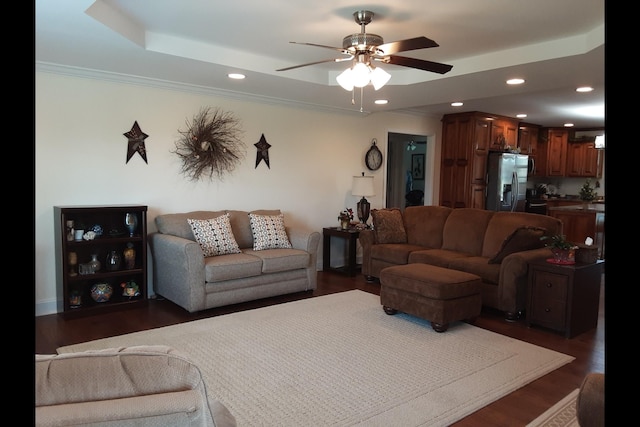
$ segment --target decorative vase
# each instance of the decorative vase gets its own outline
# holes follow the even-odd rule
[[[113,294],[113,288],[110,284],[106,283],[97,283],[92,286],[90,290],[92,299],[98,303],[108,302]]]
[[[92,254],[91,257],[92,257],[90,262],[89,263],[93,272],[95,273],[101,269],[101,263],[97,258],[98,255],[96,254]]]
[[[342,218],[340,219],[341,229],[346,230],[349,228],[350,222],[349,218]]]
[[[135,267],[135,263],[136,251],[135,251],[133,243],[129,242],[128,244],[127,242],[127,247],[123,252],[125,263],[126,270],[127,269],[134,269]]]
[[[67,241],[73,241],[74,239],[75,234],[74,225],[74,221],[72,220],[68,220],[66,221],[67,235]]]
[[[77,253],[75,252],[69,252],[68,255],[69,272],[69,276],[75,276],[78,274],[76,270],[77,262]]]
[[[120,269],[121,267],[122,260],[120,255],[117,251],[113,250],[112,249],[107,256],[106,261],[106,266],[107,270],[112,271],[116,271]]]
[[[134,236],[137,226],[138,222],[137,215],[134,213],[126,213],[125,216],[125,220],[124,222],[126,227],[129,232],[129,236],[132,237]]]

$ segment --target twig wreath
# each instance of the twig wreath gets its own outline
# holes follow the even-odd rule
[[[238,163],[245,155],[245,143],[238,138],[241,132],[239,120],[231,113],[222,111],[217,108],[204,107],[193,118],[192,122],[186,121],[187,131],[178,130],[182,137],[175,143],[176,147],[174,152],[183,160],[181,172],[194,182],[207,174],[211,180],[216,175],[221,181],[225,174],[233,171]]]

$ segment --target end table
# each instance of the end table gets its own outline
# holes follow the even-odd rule
[[[339,227],[327,227],[323,229],[323,271],[333,271],[353,276],[360,270],[361,266],[356,263],[356,251],[357,241],[360,231],[355,228],[343,229]],[[331,267],[331,262],[330,258],[331,250],[331,237],[341,238],[346,240],[347,250],[347,265],[340,267]]]
[[[535,324],[559,331],[564,333],[567,339],[597,327],[600,299],[601,277],[604,266],[604,260],[599,260],[594,263],[578,263],[571,265],[557,265],[543,260],[529,264],[528,287],[528,295],[526,319],[527,326]]]

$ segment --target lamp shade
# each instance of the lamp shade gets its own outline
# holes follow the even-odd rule
[[[373,180],[373,176],[366,176],[354,176],[352,183],[352,195],[357,196],[364,197],[371,196],[375,196],[374,185]]]
[[[377,90],[384,86],[388,82],[391,77],[391,75],[385,71],[378,67],[375,67],[371,72],[370,78],[375,90]]]
[[[341,87],[346,90],[349,91],[353,90],[354,86],[352,79],[352,75],[351,77],[352,72],[351,68],[347,68],[346,70],[336,77],[336,80]]]
[[[392,76],[390,74],[378,67],[374,67],[361,62],[356,62],[352,67],[348,68],[336,77],[337,83],[344,89],[350,91],[357,87],[361,88],[371,83],[376,91],[384,86]]]

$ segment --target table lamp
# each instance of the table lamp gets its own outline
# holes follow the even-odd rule
[[[362,197],[357,204],[357,215],[360,221],[365,225],[367,221],[370,213],[370,204],[365,197],[368,196],[375,196],[373,181],[373,176],[365,176],[363,171],[361,176],[354,176],[352,183],[352,195]]]

